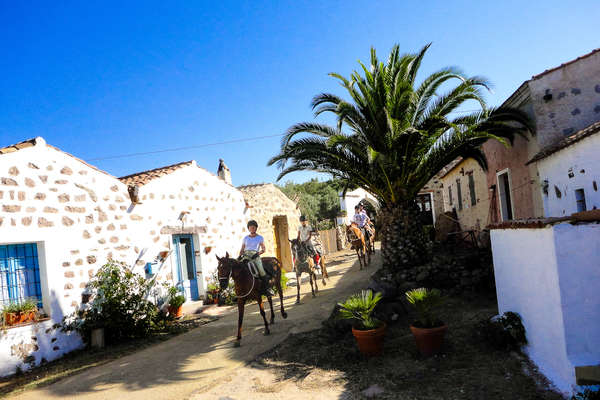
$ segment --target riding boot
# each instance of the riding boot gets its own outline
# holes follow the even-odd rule
[[[273,292],[270,286],[270,280],[268,275],[267,275],[260,277],[262,284],[262,293],[267,296],[273,296]]]

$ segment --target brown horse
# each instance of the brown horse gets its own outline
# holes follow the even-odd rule
[[[316,293],[318,293],[317,278],[315,270],[315,266],[313,258],[310,255],[307,248],[299,243],[298,239],[290,240],[292,251],[295,273],[296,271],[297,289],[297,297],[296,304],[300,304],[300,296],[301,276],[303,272],[308,273],[311,287],[312,296],[316,298]],[[313,280],[314,282],[314,288],[313,285]]]
[[[224,258],[217,257],[218,261],[218,274],[221,290],[227,289],[231,277],[234,281],[238,307],[238,323],[237,338],[234,346],[239,347],[241,343],[242,333],[242,325],[245,305],[248,300],[256,300],[265,325],[265,336],[270,334],[269,326],[263,304],[261,281],[253,276],[247,263],[229,257],[227,252]],[[288,317],[284,309],[283,294],[281,283],[282,264],[274,257],[261,257],[262,262],[265,270],[271,269],[274,273],[272,278],[280,298],[281,310],[281,314],[284,319]],[[272,296],[267,296],[271,311],[271,315],[270,324],[274,323],[275,317],[272,300]]]
[[[356,250],[361,270],[363,269],[363,262],[365,267],[370,263],[370,254],[367,250],[365,238],[362,232],[358,226],[354,222],[346,227],[347,240],[351,243],[351,249]]]

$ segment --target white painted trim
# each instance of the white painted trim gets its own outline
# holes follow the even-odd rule
[[[497,200],[498,198],[498,205],[501,215],[501,221],[507,221],[504,214],[501,200],[500,189],[500,185],[499,176],[504,174],[508,174],[509,188],[508,196],[510,196],[511,212],[513,219],[515,219],[514,204],[514,200],[512,196],[513,183],[512,182],[511,173],[509,168],[504,169],[496,173],[496,177],[498,193]]]

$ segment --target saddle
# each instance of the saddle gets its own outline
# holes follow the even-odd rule
[[[243,262],[247,265],[248,269],[254,278],[260,279],[260,274],[259,276],[258,270],[253,261],[260,256],[256,253],[253,257],[243,256],[239,257],[239,261]],[[275,272],[271,263],[267,263],[263,262],[262,265],[269,280],[275,276]]]

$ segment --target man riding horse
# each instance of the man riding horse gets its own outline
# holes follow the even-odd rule
[[[306,218],[303,214],[300,218],[301,224],[298,229],[298,234],[297,239],[298,243],[305,248],[311,258],[314,258],[318,254],[314,247],[313,242],[312,244],[311,237],[313,232],[313,228],[308,224],[308,222]],[[319,254],[319,257],[323,256]]]
[[[262,294],[269,296],[273,296],[273,293],[269,283],[270,279],[270,276],[266,274],[264,267],[263,267],[260,255],[264,253],[266,249],[264,242],[264,238],[256,233],[258,226],[257,222],[255,220],[251,220],[247,223],[247,227],[250,232],[250,234],[244,237],[241,249],[240,248],[239,260],[247,262],[255,267],[256,270],[262,283]]]

